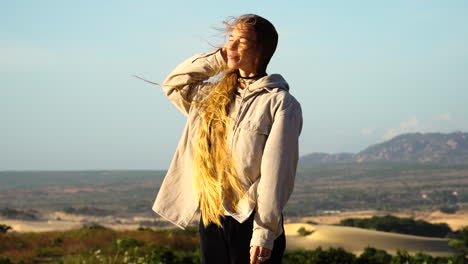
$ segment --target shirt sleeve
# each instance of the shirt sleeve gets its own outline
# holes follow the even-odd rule
[[[210,53],[194,55],[177,66],[166,78],[162,85],[163,90],[169,99],[183,114],[188,115],[191,104],[194,99],[201,89],[207,85],[206,80],[224,70],[226,64],[221,53],[221,49],[218,49]]]
[[[283,231],[282,218],[282,211],[288,200],[293,190],[295,177],[299,154],[298,141],[302,128],[302,111],[299,103],[296,100],[283,110],[277,111],[263,153],[261,165],[261,176],[258,187],[257,196],[257,205],[254,218],[253,229],[253,233],[250,245],[263,247],[273,249],[274,240],[281,235]]]

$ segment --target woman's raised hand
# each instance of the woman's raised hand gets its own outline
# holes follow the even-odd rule
[[[227,52],[225,47],[221,48],[221,53],[223,58],[226,63],[227,63]]]

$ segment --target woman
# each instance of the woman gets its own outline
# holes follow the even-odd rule
[[[171,72],[162,85],[167,96],[187,117],[186,126],[167,174],[154,203],[153,210],[179,227],[186,228],[199,208],[201,214],[200,225],[201,263],[280,263],[285,247],[285,238],[283,227],[282,211],[293,189],[295,173],[298,159],[298,139],[302,126],[301,106],[288,91],[289,86],[280,74],[266,74],[267,66],[276,48],[278,36],[274,27],[269,21],[259,16],[250,14],[240,16],[229,23],[225,22],[229,40],[223,47],[210,53],[195,55],[178,66]]]

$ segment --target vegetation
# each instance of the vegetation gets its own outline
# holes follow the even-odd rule
[[[295,189],[285,209],[285,217],[300,216],[317,214],[324,210],[359,210],[366,209],[391,210],[397,208],[422,208],[441,209],[445,212],[451,212],[468,202],[468,164],[451,165],[435,164],[420,164],[372,162],[368,163],[326,164],[298,168]],[[121,217],[154,217],[151,207],[155,195],[165,175],[165,171],[2,171],[0,175],[0,208],[16,208],[8,210],[0,210],[3,217],[19,217],[21,212],[30,213],[29,208],[34,208],[41,212],[45,210],[52,211],[64,210],[71,213],[94,215],[104,215],[112,213]]]
[[[35,210],[19,210],[6,207],[7,208],[1,208],[0,211],[0,216],[11,219],[26,220],[37,220],[37,213],[39,213]]]
[[[441,206],[439,210],[444,213],[449,214],[455,214],[460,208],[457,206],[449,206],[443,205],[445,206]]]
[[[11,259],[5,258],[0,257],[0,264],[11,264],[13,263],[9,260]]]
[[[371,264],[369,263],[376,264],[381,264],[390,263],[392,259],[392,256],[385,251],[372,248],[368,247],[364,251],[359,257],[356,262],[356,264]]]
[[[442,212],[450,213],[468,203],[468,165],[363,163],[353,164],[318,165],[305,168],[298,168],[295,190],[285,211],[286,216],[314,214],[322,210],[373,209],[391,210],[397,208],[440,208]],[[166,172],[160,171],[97,171],[53,172],[41,171],[37,172],[0,172],[0,216],[15,219],[31,220],[38,219],[40,210],[63,210],[73,214],[104,215],[111,212],[122,216],[154,216],[150,206]],[[146,226],[133,231],[114,231],[92,223],[80,229],[65,232],[25,233],[8,232],[8,226],[2,225],[0,235],[0,264],[44,262],[56,263],[199,263],[198,229],[194,228],[183,231],[178,229],[156,230],[146,227],[151,225],[162,226],[164,221],[141,221]],[[429,256],[421,253],[410,255],[402,250],[393,256],[382,250],[368,248],[359,257],[340,249],[295,250],[285,254],[283,264],[318,263],[394,264],[405,263],[447,263],[455,264],[468,263],[466,257],[468,246],[468,230],[465,228],[451,234],[450,245],[460,253],[456,256],[443,258]],[[364,224],[359,220],[351,221],[350,225],[378,230],[411,234],[444,237],[452,231],[446,226],[428,225],[422,222],[387,217]],[[303,236],[308,232],[305,228],[297,231]],[[28,208],[38,208],[37,212]]]
[[[362,163],[324,164],[298,168],[295,189],[287,206],[285,214],[291,216],[312,215],[324,210],[365,210],[369,209],[386,210],[391,210],[399,208],[413,209],[426,208],[437,209],[442,208],[455,208],[468,202],[468,165],[417,164],[380,162]]]
[[[466,226],[457,231],[455,236],[454,239],[449,242],[449,246],[453,248],[458,252],[460,256],[467,257],[468,253],[468,226]]]
[[[72,207],[68,207],[63,209],[62,211],[69,214],[85,215],[90,216],[106,216],[115,214],[116,213],[110,210],[106,210],[98,208],[85,206],[85,207],[76,208]]]
[[[284,259],[282,263],[287,264],[367,264],[466,264],[468,259],[460,256],[446,257],[435,257],[419,252],[412,256],[403,250],[398,250],[395,256],[393,256],[384,251],[373,248],[366,248],[362,254],[358,256],[347,252],[340,248],[330,248],[324,251],[321,247],[314,250],[309,250],[299,249],[285,254]]]
[[[93,215],[106,215],[111,213],[120,217],[155,216],[151,209],[152,201],[165,175],[165,171],[153,171],[137,170],[133,171],[113,170],[109,171],[0,171],[0,216],[19,219],[15,217],[15,212],[2,210],[2,208],[13,208],[18,212],[29,212],[31,207],[41,213],[45,211],[66,211],[70,213]]]
[[[0,234],[3,233],[7,233],[9,229],[10,230],[12,229],[12,227],[4,224],[0,224]]]
[[[117,231],[105,228],[98,225],[87,225],[79,229],[61,232],[23,233],[12,233],[0,234],[0,257],[15,263],[22,261],[26,263],[42,262],[57,263],[146,263],[137,261],[144,260],[148,263],[196,263],[198,262],[185,262],[189,259],[199,259],[198,246],[198,230],[194,228],[189,228],[185,230],[171,229],[161,230],[143,229],[131,231]]]
[[[321,263],[334,264],[354,264],[356,260],[356,256],[354,254],[347,252],[341,248],[332,248],[325,250],[319,247],[318,249],[312,250],[297,249],[297,250],[291,252],[287,252],[284,256],[282,263],[285,264],[297,264],[301,263],[306,264],[317,264]]]
[[[177,229],[155,230],[143,228],[133,231],[115,231],[94,225],[63,232],[25,233],[11,233],[1,234],[0,245],[0,264],[27,263],[53,263],[57,264],[80,263],[106,263],[187,264],[200,264],[200,258],[198,236],[198,230],[194,227],[183,230]],[[448,257],[434,257],[421,253],[411,255],[401,249],[393,256],[382,250],[367,247],[362,254],[357,256],[340,248],[332,248],[326,249],[318,248],[314,250],[299,249],[286,252],[283,259],[283,264],[400,264],[420,263],[425,264],[463,264],[467,263],[466,253]],[[468,238],[468,228],[463,228],[453,241],[463,241],[466,250]]]
[[[361,219],[357,218],[350,218],[340,221],[339,225],[363,228],[381,231],[405,234],[430,237],[439,237],[443,238],[452,233],[451,228],[446,223],[434,224],[421,220],[415,220],[411,218],[401,218],[390,215],[384,216],[374,216],[371,218],[365,218]]]
[[[312,234],[312,232],[305,229],[307,228],[303,227],[300,227],[297,231],[299,235],[304,236],[306,236]]]

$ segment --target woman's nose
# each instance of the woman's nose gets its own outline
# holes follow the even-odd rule
[[[229,49],[233,49],[237,48],[238,42],[236,41],[230,41],[226,44],[226,48]]]

